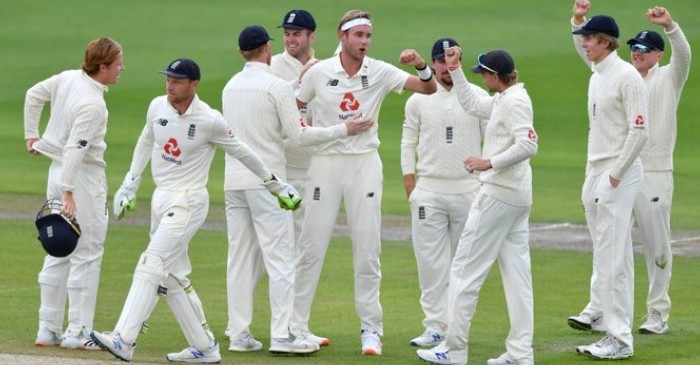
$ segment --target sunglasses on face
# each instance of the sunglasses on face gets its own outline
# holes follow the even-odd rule
[[[630,50],[631,52],[650,53],[653,49],[644,45],[640,44],[635,44],[630,46]]]
[[[481,60],[485,53],[481,53],[477,58],[477,65],[482,68],[486,70],[495,74],[498,74],[498,72],[487,66],[483,64]]]

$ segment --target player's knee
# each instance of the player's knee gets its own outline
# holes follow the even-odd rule
[[[164,267],[163,260],[159,256],[149,252],[143,252],[140,257],[135,270],[134,277],[149,281],[155,284],[159,285],[163,282],[164,276]]]

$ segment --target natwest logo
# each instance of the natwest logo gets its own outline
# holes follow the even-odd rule
[[[181,153],[181,151],[179,147],[178,142],[175,138],[170,138],[168,142],[166,143],[164,147],[165,153],[171,155],[175,157],[178,157]]]
[[[351,111],[355,111],[359,109],[360,105],[359,101],[357,101],[352,93],[346,93],[343,98],[343,99],[340,104],[340,109],[345,112]]]

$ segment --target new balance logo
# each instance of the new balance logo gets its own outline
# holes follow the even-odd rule
[[[447,360],[448,358],[447,354],[445,353],[435,353],[436,358],[438,359],[442,359]]]
[[[329,79],[326,85],[327,86],[332,86],[334,87],[338,85],[339,81],[338,79]]]

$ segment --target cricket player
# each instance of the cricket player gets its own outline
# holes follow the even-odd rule
[[[425,317],[422,322],[425,329],[424,333],[410,341],[411,346],[435,346],[444,340],[449,321],[447,308],[450,267],[461,234],[476,192],[480,185],[478,174],[467,172],[462,163],[467,156],[481,157],[481,142],[487,121],[468,114],[460,105],[456,95],[452,90],[453,82],[445,63],[444,46],[459,46],[453,38],[440,38],[434,44],[432,50],[432,65],[438,85],[438,91],[432,95],[414,94],[406,101],[401,146],[401,164],[406,192],[411,210],[413,246],[416,258],[421,296],[420,301]],[[479,95],[486,95],[485,91],[477,87]]]
[[[683,32],[665,8],[656,7],[647,10],[646,15],[650,22],[662,26],[669,40],[672,52],[669,65],[659,67],[659,62],[663,56],[665,43],[661,35],[653,30],[643,30],[627,42],[630,47],[632,64],[644,79],[648,92],[648,104],[649,120],[653,121],[649,128],[649,137],[640,155],[644,173],[643,187],[635,202],[633,211],[645,256],[649,283],[647,299],[647,312],[646,321],[638,328],[641,334],[663,334],[669,331],[668,321],[671,305],[669,294],[672,266],[670,218],[673,192],[673,152],[675,145],[677,130],[677,117],[676,112],[683,86],[688,77],[690,67],[691,53],[689,44]],[[603,316],[592,316],[592,309],[601,306],[590,302],[579,316],[570,317],[569,323],[573,328],[585,330],[599,330],[605,326]],[[585,12],[579,20],[584,21]]]
[[[310,353],[318,351],[320,343],[307,341],[304,332],[290,332],[294,295],[296,253],[291,213],[275,208],[273,198],[256,181],[256,177],[238,161],[227,157],[225,183],[226,211],[229,246],[227,268],[228,325],[226,333],[231,339],[229,351],[260,351],[263,345],[253,337],[249,328],[252,321],[254,292],[264,268],[269,277],[269,294],[271,313],[269,351],[275,353]],[[229,125],[246,144],[262,158],[276,176],[286,179],[283,137],[298,145],[310,145],[345,139],[350,135],[366,132],[374,125],[373,120],[358,118],[325,128],[307,127],[297,106],[289,83],[273,75],[269,66],[272,53],[269,34],[261,26],[248,26],[239,33],[239,51],[246,62],[242,70],[232,77],[223,89],[223,114]]]
[[[128,361],[132,359],[138,335],[161,296],[165,298],[184,334],[189,346],[180,352],[166,354],[168,361],[192,363],[217,363],[221,361],[219,346],[210,330],[202,308],[202,304],[188,278],[191,268],[188,252],[189,243],[204,222],[208,211],[209,199],[206,187],[210,165],[217,146],[223,148],[227,154],[240,160],[257,178],[257,182],[281,199],[280,206],[299,193],[271,173],[261,159],[229,129],[220,112],[212,109],[196,95],[201,75],[198,65],[192,59],[182,58],[173,61],[161,72],[167,75],[166,83],[167,95],[156,97],[149,106],[146,123],[135,147],[130,169],[114,199],[114,214],[119,217],[128,209],[133,209],[142,173],[150,160],[152,174],[156,187],[152,199],[150,242],[138,260],[131,287],[119,319],[112,333],[92,332],[91,336],[97,344],[121,360]]]
[[[588,114],[589,118],[588,155],[585,180],[582,192],[582,199],[587,223],[593,244],[593,268],[590,291],[590,306],[579,315],[568,318],[569,326],[585,329],[606,330],[606,335],[599,341],[587,346],[578,346],[575,351],[595,359],[618,360],[633,356],[633,337],[631,331],[634,295],[634,267],[631,234],[633,204],[642,190],[643,174],[640,153],[648,137],[647,90],[639,73],[634,67],[620,58],[615,50],[620,47],[618,26],[612,17],[605,15],[594,16],[584,24],[583,17],[591,6],[589,0],[575,0],[573,11],[572,26],[576,50],[593,72],[589,83],[588,96]]]
[[[28,152],[43,155],[51,159],[48,176],[47,199],[62,200],[62,213],[71,219],[77,217],[83,232],[73,253],[63,259],[47,255],[38,278],[41,294],[41,302],[39,312],[39,328],[35,342],[38,346],[60,346],[67,349],[100,350],[88,336],[92,328],[108,220],[107,205],[107,188],[104,156],[108,114],[104,96],[109,84],[116,84],[124,67],[122,46],[110,38],[98,38],[87,44],[81,69],[64,71],[34,85],[27,91],[24,109],[24,133]],[[40,139],[39,127],[42,110],[48,101],[51,105],[51,112],[45,131]],[[68,325],[64,336],[63,329],[66,297],[68,297]]]
[[[380,235],[381,225],[382,165],[377,149],[379,142],[376,125],[367,133],[341,140],[326,143],[315,149],[308,172],[309,181],[305,189],[306,213],[299,242],[294,316],[292,320],[292,331],[307,331],[311,307],[321,272],[324,258],[331,236],[341,202],[344,202],[353,246],[355,306],[360,319],[362,354],[380,355],[382,350],[380,337],[383,333],[382,310],[379,300],[381,274],[379,257],[381,249]],[[391,91],[399,93],[406,90],[429,94],[438,90],[431,70],[417,51],[411,49],[403,50],[399,59],[402,64],[417,68],[417,77],[390,64],[367,56],[372,34],[372,18],[369,12],[351,9],[341,19],[337,30],[342,49],[337,55],[317,63],[304,74],[296,102],[301,107],[314,100],[314,126],[333,126],[358,117],[377,120],[383,98]]]
[[[531,100],[523,84],[518,82],[518,75],[513,58],[504,50],[494,50],[478,56],[476,65],[470,69],[475,73],[480,73],[485,84],[493,96],[483,96],[476,92],[477,87],[467,81],[460,64],[461,50],[458,46],[445,49],[445,60],[454,84],[453,89],[465,111],[487,120],[482,156],[468,156],[464,164],[468,172],[480,171],[479,179],[482,184],[472,205],[452,263],[450,274],[448,308],[450,320],[445,341],[430,349],[416,351],[420,358],[435,364],[467,364],[469,333],[478,300],[479,292],[494,262],[498,260],[511,326],[506,342],[506,353],[487,361],[487,365],[500,365],[511,364],[534,365],[533,347],[534,323],[533,297],[529,243],[529,218],[532,202],[532,175],[529,159],[537,153],[538,141],[533,125],[533,109]]]
[[[316,38],[316,24],[312,15],[307,10],[295,9],[286,13],[280,26],[283,30],[284,51],[272,56],[270,66],[273,74],[289,83],[293,90],[298,90],[300,76],[305,68],[317,62],[312,45]],[[285,145],[286,173],[288,182],[297,188],[300,193],[305,194],[303,189],[307,180],[307,172],[311,156],[311,147],[295,146],[287,137],[284,141]],[[305,204],[293,211],[295,241],[298,241],[305,209]],[[301,110],[303,118],[308,125],[312,125],[310,108],[306,107]],[[328,340],[319,338],[323,345],[328,345]]]

